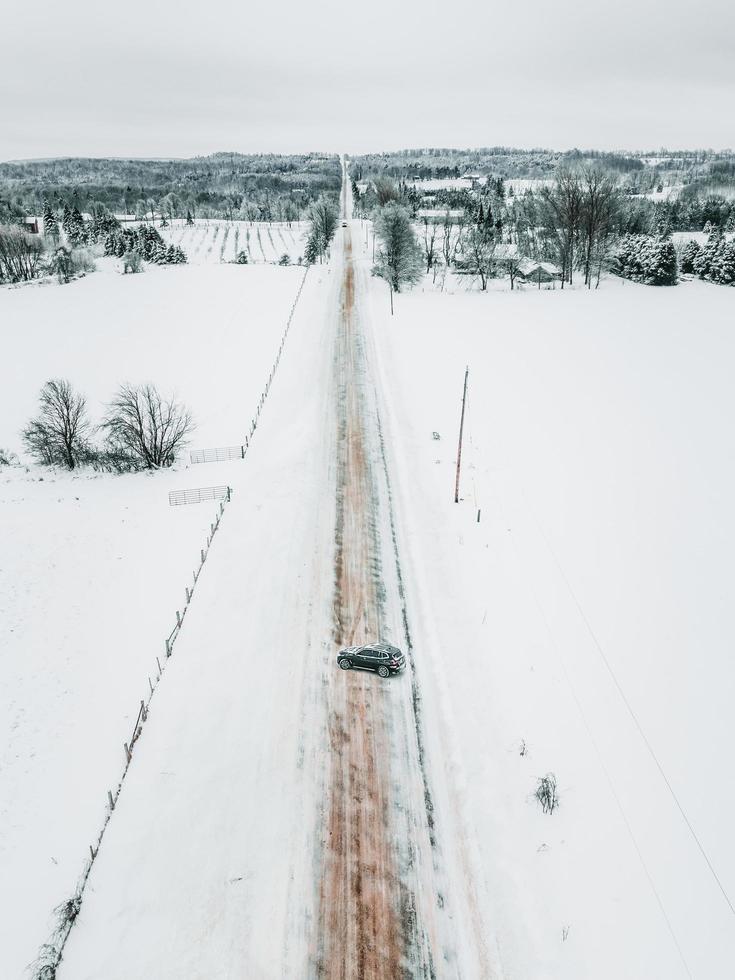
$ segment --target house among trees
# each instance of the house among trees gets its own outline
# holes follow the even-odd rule
[[[23,226],[25,231],[31,234],[39,234],[39,219],[36,217],[29,217],[24,218]]]
[[[553,263],[528,259],[522,259],[518,265],[517,276],[520,282],[538,284],[539,289],[542,283],[554,283],[561,280],[561,270]]]
[[[465,173],[462,178],[464,180],[469,180],[471,183],[471,189],[476,190],[480,185],[482,181],[482,177],[480,174],[472,173]]]

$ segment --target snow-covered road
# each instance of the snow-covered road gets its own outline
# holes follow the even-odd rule
[[[472,896],[464,874],[457,885],[446,872],[421,718],[422,698],[400,574],[386,450],[380,419],[380,389],[366,332],[368,265],[353,258],[350,226],[339,230],[329,265],[315,269],[247,461],[248,475],[228,511],[146,727],[92,874],[59,973],[61,980],[204,977],[367,977],[487,975],[462,906]],[[340,671],[334,658],[340,644],[380,638],[409,648],[409,667],[404,675],[383,681],[375,675]]]

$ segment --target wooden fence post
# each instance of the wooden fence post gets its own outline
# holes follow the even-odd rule
[[[130,763],[131,759],[131,752],[129,748],[127,743],[124,743],[124,748],[127,761],[128,765]]]
[[[147,719],[147,711],[146,709],[144,700],[141,700],[141,717],[144,723]]]
[[[108,790],[108,797],[110,809],[111,811],[114,810],[115,803],[112,795],[111,791]]]

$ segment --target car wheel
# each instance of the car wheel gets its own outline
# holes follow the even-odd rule
[[[386,666],[381,666],[378,670],[379,676],[383,678],[388,678],[390,671]]]
[[[339,664],[340,668],[344,670],[350,669],[352,665],[350,660],[346,659],[340,659]]]

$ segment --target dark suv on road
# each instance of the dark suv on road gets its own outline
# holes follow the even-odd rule
[[[397,647],[384,643],[379,643],[367,645],[349,647],[340,651],[337,656],[337,663],[344,671],[353,667],[376,671],[381,677],[386,678],[392,673],[398,673],[405,665],[405,657]]]

